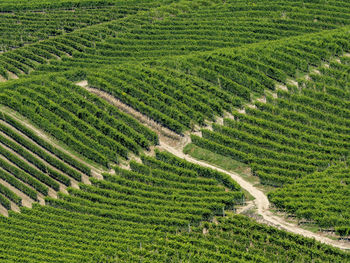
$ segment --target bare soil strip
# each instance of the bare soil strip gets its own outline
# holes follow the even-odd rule
[[[167,137],[171,139],[180,139],[181,136],[180,136],[174,132],[166,128],[147,116],[141,113],[129,106],[122,102],[121,101],[110,94],[106,92],[102,91],[98,89],[92,88],[88,86],[88,82],[86,80],[76,83],[76,85],[77,85],[84,88],[88,91],[102,98],[122,111],[130,115],[136,119],[143,124],[147,126],[159,134],[159,135]]]
[[[0,184],[3,185],[13,192],[22,199],[22,206],[24,206],[30,208],[32,207],[32,203],[36,201],[33,200],[22,192],[5,181],[1,179],[0,180]]]
[[[0,206],[0,214],[6,217],[8,217],[8,212],[6,208],[1,205]]]
[[[244,214],[251,209],[253,209],[255,206],[254,201],[247,201],[245,205],[237,208],[235,212],[238,214]]]

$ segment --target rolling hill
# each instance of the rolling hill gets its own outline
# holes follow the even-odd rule
[[[19,1],[7,0],[0,3],[0,210],[0,259],[4,262],[350,262],[350,216],[349,146],[350,116],[349,96],[350,46],[350,5],[347,1],[321,0],[256,1],[118,0],[41,0]],[[181,152],[190,145],[247,168],[258,184],[251,183],[236,171],[221,170],[210,159],[198,162]],[[261,187],[267,191],[260,192],[271,206],[263,209],[276,211],[277,215],[266,216],[254,191]],[[311,226],[313,231],[303,229],[303,225]]]

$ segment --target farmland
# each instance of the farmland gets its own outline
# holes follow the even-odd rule
[[[44,0],[17,1],[5,0],[0,3],[0,257],[3,262],[350,262],[350,196],[350,149],[350,76],[350,4],[345,1],[266,1],[239,1],[67,0],[52,1]],[[182,151],[191,145],[199,151],[210,152],[215,161],[195,159]],[[269,190],[263,192],[239,174],[243,169]],[[234,164],[217,166],[218,158]],[[303,225],[312,226],[316,231],[305,230]],[[229,172],[226,167],[238,170]],[[285,215],[273,215],[272,211]]]

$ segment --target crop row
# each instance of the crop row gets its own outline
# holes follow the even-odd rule
[[[14,118],[7,114],[3,112],[0,116],[1,120],[6,122],[25,135],[39,145],[56,156],[63,161],[74,167],[87,175],[91,174],[90,168],[78,161],[72,157],[46,141],[39,136],[32,130],[28,128],[20,122]],[[16,133],[13,133],[6,127],[2,125],[2,131],[12,138],[17,141],[24,146],[25,146],[23,142],[19,142],[17,139]],[[30,150],[36,153],[39,153],[33,149],[33,147],[30,147]],[[41,153],[40,156],[44,156]]]
[[[230,3],[224,8],[219,4],[214,4],[212,0],[201,4],[187,2],[169,5],[167,12],[159,8],[165,17],[174,12],[177,16],[147,24],[147,12],[136,12],[140,9],[146,10],[151,6],[155,7],[160,4],[152,2],[145,6],[141,4],[134,7],[118,6],[112,7],[116,12],[106,12],[106,9],[92,9],[86,10],[78,8],[74,18],[70,18],[72,24],[66,28],[58,24],[57,19],[72,12],[48,12],[36,17],[26,11],[24,16],[18,15],[13,15],[13,19],[24,19],[21,27],[29,30],[33,27],[32,23],[24,24],[35,17],[37,22],[43,23],[52,16],[53,27],[46,29],[50,32],[38,32],[39,39],[46,38],[50,35],[59,35],[52,38],[4,54],[1,59],[0,71],[5,78],[9,78],[8,71],[17,74],[28,73],[39,66],[44,64],[47,59],[54,60],[67,54],[74,57],[57,62],[59,66],[71,68],[79,65],[79,58],[89,59],[97,62],[101,59],[107,59],[114,64],[111,56],[116,62],[124,59],[147,58],[152,56],[177,55],[187,54],[192,51],[206,51],[224,47],[236,47],[243,44],[259,42],[263,40],[275,40],[291,36],[296,36],[325,29],[333,29],[341,25],[349,25],[348,6],[339,7],[339,3],[333,2],[327,4],[328,9],[319,14],[315,24],[314,11],[320,12],[319,5],[312,3],[302,7],[293,7],[288,20],[280,17],[280,12],[291,7],[292,3],[280,3],[272,6],[265,3],[260,3],[250,11],[244,3]],[[306,46],[302,42],[297,46],[286,47],[287,54],[280,54],[278,50],[269,60],[279,65],[278,56],[298,56],[303,55],[312,65],[320,62],[319,57],[306,53],[312,49],[318,49],[322,56],[330,55],[330,50]],[[245,89],[223,77],[226,87],[235,91],[243,97],[248,98],[250,93]],[[88,27],[62,35],[61,34],[86,25],[84,17],[98,17],[91,24],[101,21],[116,20],[98,25]],[[256,69],[271,75],[275,79],[281,80],[285,78],[283,74],[261,64]],[[226,16],[231,17],[233,9],[235,19],[226,19],[225,23],[217,21],[218,17]],[[191,15],[181,10],[190,9],[196,5],[196,12],[190,11]],[[243,18],[255,16],[259,21],[253,22]],[[50,65],[41,67],[44,70],[56,69]],[[213,4],[221,7],[216,9],[205,7]],[[261,92],[261,87],[255,82],[254,87]],[[26,41],[32,42],[36,40],[22,40],[22,44]],[[303,67],[307,65],[300,60]],[[10,15],[5,19],[12,19]],[[139,27],[141,20],[143,27]]]
[[[83,261],[89,259],[96,261],[114,258],[130,261],[146,260],[152,262],[165,262],[177,259],[201,262],[252,262],[319,260],[338,262],[347,258],[346,254],[310,239],[304,238],[270,227],[261,225],[246,217],[236,216],[217,217],[219,225],[209,222],[197,222],[208,218],[215,209],[207,200],[217,205],[218,213],[223,205],[222,200],[214,203],[211,196],[207,193],[208,198],[202,198],[203,202],[187,202],[187,206],[182,206],[189,200],[186,196],[180,201],[181,195],[164,195],[165,198],[146,198],[135,194],[140,188],[132,188],[133,177],[128,178],[130,188],[122,196],[121,187],[117,187],[119,179],[117,175],[107,175],[105,180],[92,180],[93,185],[82,185],[81,190],[69,188],[70,195],[60,194],[58,199],[46,198],[46,207],[34,203],[32,209],[22,208],[22,213],[10,213],[10,218],[0,217],[0,250],[5,252],[4,257],[8,260],[23,260],[30,257],[33,262],[43,260],[50,262]],[[197,180],[203,184],[214,179],[204,179],[202,177],[214,177],[215,171],[205,168],[204,170],[183,161],[181,163],[188,168],[182,168],[171,165],[181,161],[167,153],[158,153],[158,159],[165,159],[166,163],[147,157],[148,161],[169,169],[185,183],[188,179]],[[143,172],[143,176],[153,180],[156,169],[147,165],[134,164],[133,168]],[[166,192],[170,187],[166,185],[154,187]],[[117,171],[120,175],[131,173],[118,167]],[[231,195],[222,188],[223,195]],[[209,184],[214,188],[218,187],[214,184]],[[192,192],[197,192],[195,187]]]

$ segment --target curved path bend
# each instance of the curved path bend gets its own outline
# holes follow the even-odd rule
[[[160,145],[156,148],[164,149],[178,157],[193,163],[219,171],[227,174],[255,198],[254,203],[257,209],[257,214],[262,216],[264,222],[285,230],[289,232],[312,238],[323,243],[342,249],[350,250],[350,242],[346,243],[328,238],[321,235],[301,228],[295,224],[287,222],[284,218],[274,215],[269,209],[270,203],[266,195],[252,184],[246,181],[238,174],[233,172],[229,172],[225,170],[209,164],[203,161],[195,159],[190,156],[183,153],[183,149],[187,144],[191,142],[190,135],[187,134],[181,138],[178,136],[169,136],[173,133],[167,129],[156,124],[146,116],[129,107],[109,94],[105,92],[95,89],[89,87],[87,81],[83,81],[76,84],[104,99],[121,110],[131,115],[158,134]],[[201,136],[201,131],[192,133]]]
[[[251,194],[255,198],[254,203],[257,209],[257,214],[262,216],[263,219],[268,223],[284,230],[307,237],[312,238],[323,243],[342,249],[350,250],[350,243],[347,243],[331,239],[318,234],[301,228],[295,224],[287,222],[284,218],[274,215],[269,209],[270,203],[266,195],[262,191],[258,189],[252,184],[246,181],[238,174],[233,172],[229,172],[225,170],[212,165],[200,160],[195,159],[192,157],[183,153],[184,144],[190,140],[185,136],[183,144],[179,147],[174,147],[161,140],[159,148],[163,149],[173,154],[178,157],[190,162],[219,171],[220,172],[228,174],[231,178],[237,182],[240,186]]]

